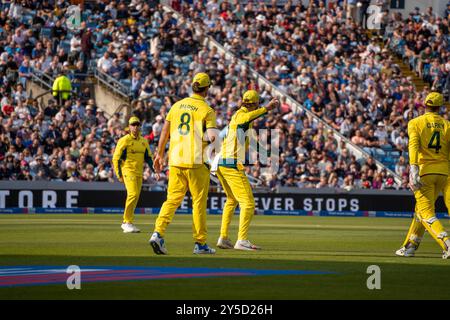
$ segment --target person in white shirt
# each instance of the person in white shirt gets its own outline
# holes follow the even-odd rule
[[[396,138],[394,142],[397,149],[401,151],[407,151],[408,149],[408,140],[409,142],[408,136],[407,138],[404,130],[400,131],[400,135]]]
[[[30,114],[30,112],[27,106],[23,104],[23,102],[19,100],[17,103],[17,108],[16,106],[15,111],[20,119],[27,119]]]
[[[103,72],[107,73],[109,69],[112,65],[112,60],[110,57],[110,56],[109,52],[105,52],[103,56],[98,60],[97,64],[97,68],[101,70]]]
[[[345,118],[343,122],[341,124],[340,129],[340,133],[348,138],[353,126],[349,118]]]
[[[113,135],[115,130],[122,127],[122,122],[120,119],[120,113],[114,113],[113,117],[110,118],[107,124],[108,131],[109,131],[111,135]]]
[[[337,39],[333,39],[331,43],[327,45],[325,51],[333,56],[334,56],[337,50],[338,50],[338,46]]]
[[[72,38],[70,42],[70,47],[71,53],[76,53],[81,51],[81,37],[79,33],[77,32]]]
[[[12,95],[15,102],[18,103],[19,101],[23,102],[28,98],[28,94],[23,90],[23,86],[20,82],[16,87],[16,91]]]
[[[380,121],[377,125],[377,128],[374,134],[378,139],[380,141],[380,145],[387,145],[388,143],[388,134],[385,129],[385,125],[384,123]]]
[[[152,129],[153,133],[155,137],[155,138],[160,136],[162,130],[163,124],[163,117],[161,115],[157,115],[155,119],[156,119],[156,122],[153,124]]]

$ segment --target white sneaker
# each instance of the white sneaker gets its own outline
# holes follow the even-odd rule
[[[250,251],[259,250],[262,248],[253,244],[248,240],[238,240],[235,245],[234,248],[234,249],[243,250],[248,250]]]
[[[232,249],[234,248],[232,243],[230,239],[219,237],[218,241],[216,246],[219,248],[224,249]]]
[[[442,260],[443,259],[450,259],[450,249],[447,249],[449,250],[443,252]]]
[[[196,242],[194,246],[193,254],[215,254],[216,252],[216,250],[212,248],[211,248],[205,243],[204,245],[200,245],[202,244]]]
[[[134,224],[130,223],[123,223],[121,226],[122,229],[124,233],[139,233],[140,231]]]
[[[165,242],[158,232],[154,232],[151,237],[149,241],[149,242],[152,247],[155,254],[167,254],[168,252],[165,246]]]
[[[407,257],[414,257],[416,249],[413,247],[409,247],[411,248],[406,249],[406,247],[403,247],[399,249],[394,253],[398,256]]]

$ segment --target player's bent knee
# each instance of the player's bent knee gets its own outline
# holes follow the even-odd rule
[[[227,199],[225,203],[225,206],[236,206],[238,205],[238,201],[234,199],[228,198]]]
[[[412,242],[418,245],[421,243],[422,238],[417,235],[413,234],[412,234],[409,239]]]
[[[137,194],[129,194],[127,198],[128,201],[136,201],[138,197],[137,198]]]
[[[241,207],[242,211],[243,210],[254,212],[255,210],[255,205],[253,204],[243,204]]]

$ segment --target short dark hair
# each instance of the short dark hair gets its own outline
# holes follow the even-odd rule
[[[209,86],[203,87],[199,87],[197,82],[193,84],[192,87],[194,93],[202,93],[208,90],[209,88]]]

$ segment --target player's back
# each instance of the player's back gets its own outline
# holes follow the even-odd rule
[[[446,120],[436,113],[428,112],[412,120],[408,124],[408,129],[410,149],[410,158],[415,156],[411,153],[412,147],[417,149],[417,163],[420,169],[420,175],[429,174],[431,173],[449,175],[449,165],[448,167],[450,144],[450,122]],[[415,162],[413,158],[411,162]]]
[[[185,98],[175,103],[170,110],[166,118],[170,123],[170,137],[169,160],[169,165],[186,168],[195,168],[204,164],[203,153],[204,149],[208,144],[203,137],[207,129],[216,127],[215,111],[208,105],[204,98],[199,95],[193,94],[191,97]]]
[[[246,110],[245,108],[240,108],[232,117],[228,126],[228,131],[226,136],[223,141],[221,151],[223,159],[236,159],[240,163],[244,163],[245,159],[246,144],[247,138],[248,130],[252,128],[252,122],[247,122],[243,119],[245,114]]]

